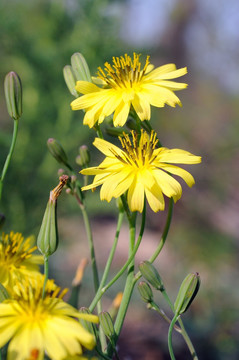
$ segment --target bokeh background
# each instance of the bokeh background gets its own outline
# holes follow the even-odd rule
[[[156,67],[171,61],[179,67],[188,66],[188,73],[183,80],[189,84],[188,89],[178,93],[184,107],[156,109],[152,112],[152,125],[159,132],[161,141],[166,147],[180,147],[203,157],[203,163],[190,169],[196,180],[196,185],[191,190],[184,186],[182,199],[176,204],[172,226],[164,249],[156,263],[170,295],[174,300],[181,281],[188,273],[198,271],[201,276],[202,283],[199,294],[184,319],[200,358],[206,360],[239,359],[239,313],[238,309],[239,287],[238,255],[239,227],[239,173],[238,169],[239,153],[238,141],[239,135],[239,2],[235,0],[113,0],[0,0],[0,164],[2,168],[10,143],[13,124],[7,113],[4,97],[3,82],[6,73],[14,69],[21,77],[24,91],[24,114],[20,121],[20,128],[15,153],[7,176],[0,210],[7,217],[3,231],[20,231],[26,236],[32,234],[37,235],[50,191],[57,183],[59,166],[49,153],[46,146],[47,138],[54,137],[62,143],[75,170],[80,171],[75,161],[80,144],[90,145],[95,136],[94,131],[82,126],[83,112],[72,112],[69,104],[73,100],[64,83],[62,72],[63,66],[70,63],[70,56],[79,50],[88,61],[92,74],[113,56],[136,52],[151,55],[151,61]],[[119,344],[119,352],[122,359],[169,359],[167,347],[167,324],[147,309],[135,291]],[[51,257],[50,272],[60,285],[69,286],[80,259],[89,256],[80,210],[71,196],[63,194],[58,205],[60,237],[59,250]],[[92,223],[97,252],[97,258],[101,272],[112,242],[116,224],[116,203],[101,203],[97,192],[88,195],[88,208],[92,215]],[[147,229],[137,257],[137,264],[151,255],[159,240],[165,219],[165,213],[154,214],[148,210]],[[127,258],[127,229],[124,225],[112,271],[116,271]],[[80,306],[87,306],[93,294],[91,270],[87,268],[81,294]],[[174,336],[176,359],[191,359],[180,337]],[[116,293],[122,290],[123,280],[108,293],[104,306],[106,311]],[[92,164],[96,164],[102,157],[91,147]],[[166,305],[159,294],[155,294],[157,302],[168,312]]]

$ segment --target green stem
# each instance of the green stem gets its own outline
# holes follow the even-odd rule
[[[99,280],[98,271],[96,263],[95,251],[94,248],[93,237],[90,224],[89,219],[85,206],[81,206],[81,209],[83,217],[85,227],[88,241],[89,246],[90,250],[91,262],[93,274],[94,284],[95,291],[96,293],[99,286]]]
[[[44,281],[42,295],[42,299],[44,299],[45,295],[45,291],[46,285],[48,278],[49,273],[49,269],[48,256],[44,256]]]
[[[152,264],[158,256],[162,249],[165,243],[170,227],[172,219],[173,211],[173,207],[174,203],[172,198],[170,198],[169,203],[168,213],[166,222],[162,236],[159,244],[156,250],[149,260]]]
[[[153,263],[161,251],[164,245],[167,238],[167,237],[171,223],[173,211],[173,200],[174,199],[170,198],[168,212],[166,223],[164,227],[163,233],[161,237],[161,239],[157,248],[156,249],[156,250],[149,260],[149,262]],[[141,272],[138,272],[135,276],[135,282],[136,282],[140,279],[141,275]]]
[[[198,358],[196,352],[196,351],[189,336],[188,335],[181,318],[179,318],[178,321],[179,324],[181,329],[181,334],[183,337],[185,341],[192,356],[193,360],[198,360]],[[165,299],[168,304],[173,312],[175,311],[174,306],[171,301],[165,289],[164,288],[161,292]]]
[[[127,277],[124,291],[122,299],[118,313],[116,319],[114,326],[115,330],[115,343],[116,343],[120,333],[126,314],[134,286],[134,257],[129,264]],[[129,224],[130,228],[129,232],[130,234],[129,256],[129,258],[130,258],[134,250],[135,241],[136,225],[136,216],[133,216]]]
[[[172,320],[165,314],[163,310],[159,308],[157,304],[152,301],[149,305],[148,308],[152,309],[159,313],[160,316],[170,324]],[[176,325],[175,324],[174,328],[177,332],[182,333],[182,329]]]
[[[10,149],[5,162],[4,165],[0,179],[0,200],[1,200],[3,184],[4,179],[10,163],[12,157],[16,142],[18,130],[18,124],[19,124],[18,120],[14,120],[14,126],[12,138]]]
[[[120,278],[131,262],[134,258],[137,251],[141,242],[144,231],[145,225],[146,212],[146,208],[145,206],[142,215],[142,219],[141,226],[137,241],[131,254],[126,262],[123,266],[110,282],[105,286],[99,289],[89,308],[91,312],[93,311],[97,303],[104,293]]]
[[[178,317],[178,314],[175,314],[174,318],[173,318],[169,327],[168,336],[168,346],[171,359],[172,360],[176,360],[175,356],[174,355],[172,344],[172,333],[174,326],[177,321]]]

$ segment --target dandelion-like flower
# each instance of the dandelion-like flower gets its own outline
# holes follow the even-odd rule
[[[43,263],[43,257],[40,255],[34,255],[33,252],[38,248],[32,244],[34,244],[34,239],[32,236],[25,239],[21,233],[10,232],[10,234],[3,233],[0,237],[0,283],[5,286],[9,290],[11,290],[15,284],[25,278],[34,277],[36,273],[39,273],[39,265]]]
[[[174,201],[178,200],[181,197],[182,189],[179,183],[171,174],[180,176],[187,184],[190,187],[194,185],[194,178],[189,172],[172,164],[196,164],[201,162],[201,157],[180,149],[170,149],[163,147],[157,148],[157,141],[156,134],[153,130],[150,136],[142,129],[139,141],[136,133],[132,131],[132,139],[125,133],[123,137],[119,137],[123,149],[121,149],[111,143],[99,138],[95,138],[94,144],[106,157],[99,166],[84,169],[80,172],[85,175],[96,175],[92,184],[83,187],[82,190],[93,189],[101,184],[100,199],[110,201],[112,197],[117,198],[127,191],[127,199],[129,207],[132,211],[137,211],[142,212],[144,204],[145,195],[152,210],[156,212],[165,208],[165,204],[163,194],[169,197],[173,197]]]
[[[25,281],[17,284],[14,288],[14,294],[12,298],[0,303],[0,348],[9,342],[8,349],[8,360],[27,360],[25,359],[43,360],[45,351],[50,359],[56,360],[67,359],[71,357],[82,353],[82,346],[91,350],[95,345],[95,340],[94,336],[84,329],[76,318],[81,318],[91,322],[98,322],[98,317],[90,314],[82,314],[74,308],[61,299],[66,294],[66,289],[62,291],[52,280],[48,280],[45,289],[45,297],[42,299],[42,293],[44,277],[36,277],[35,280]]]
[[[140,55],[134,52],[133,59],[127,55],[119,57],[113,57],[113,66],[106,62],[103,69],[98,67],[98,74],[97,83],[101,82],[104,87],[100,87],[90,82],[84,81],[77,81],[76,90],[80,93],[84,95],[74,100],[71,104],[73,110],[85,109],[84,123],[92,128],[97,121],[101,124],[106,117],[114,113],[113,120],[114,126],[123,126],[127,119],[132,104],[140,120],[149,120],[151,111],[150,106],[163,107],[167,104],[173,107],[177,104],[182,105],[179,99],[174,93],[174,91],[186,88],[187,84],[170,81],[187,73],[187,67],[176,69],[175,64],[167,64],[159,67],[153,70],[154,66],[150,64],[148,55],[145,64],[141,69],[141,64],[139,60]]]

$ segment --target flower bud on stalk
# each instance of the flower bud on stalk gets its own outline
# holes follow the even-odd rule
[[[200,278],[198,273],[191,273],[184,279],[181,285],[174,305],[175,311],[176,314],[180,315],[185,312],[189,307],[196,295],[199,289],[200,285]]]
[[[148,261],[144,261],[140,263],[139,268],[142,275],[156,290],[164,291],[164,286],[162,280],[155,267]]]
[[[115,334],[113,322],[111,317],[109,313],[105,311],[99,314],[99,318],[100,324],[102,328],[104,333],[111,341]]]
[[[63,69],[63,73],[64,79],[68,88],[70,92],[73,96],[77,97],[79,96],[77,90],[75,89],[76,83],[76,78],[73,71],[72,66],[68,65],[66,65]]]
[[[151,303],[153,300],[153,293],[151,287],[145,282],[143,281],[138,284],[138,290],[140,294],[142,300],[147,303]]]
[[[56,213],[57,207],[57,199],[61,192],[69,177],[67,175],[63,175],[59,178],[60,182],[50,193],[50,195],[44,215],[41,227],[38,236],[37,241],[37,245],[40,252],[46,257],[50,256],[56,251],[58,244],[58,238],[57,217]]]
[[[86,167],[89,166],[90,160],[90,153],[88,147],[85,145],[83,145],[79,147],[79,154],[76,158],[76,163],[82,167]]]
[[[94,324],[93,323],[86,320],[80,318],[79,321],[81,324],[86,330],[92,334],[94,334],[98,331],[97,330]],[[84,307],[81,307],[79,310],[80,313],[85,314],[91,314],[88,308]]]
[[[82,81],[92,82],[89,68],[87,63],[84,57],[81,53],[77,52],[78,53],[74,53],[71,58],[71,63],[74,74],[77,81],[79,80]]]
[[[4,83],[4,88],[7,107],[8,112],[10,116],[11,117],[15,120],[17,120],[21,117],[22,113],[22,86],[20,78],[16,72],[11,71],[6,75]]]
[[[47,142],[47,145],[49,150],[51,154],[59,163],[63,163],[64,165],[68,167],[68,159],[66,154],[62,146],[59,141],[53,138],[49,138]]]

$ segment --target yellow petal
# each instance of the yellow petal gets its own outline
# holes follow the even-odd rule
[[[115,127],[118,126],[124,126],[127,120],[130,108],[130,103],[126,103],[122,101],[118,107],[117,106],[116,110],[114,114],[113,121]]]
[[[145,120],[149,120],[151,115],[150,102],[149,104],[148,97],[139,93],[137,93],[134,98],[132,102],[132,104],[137,114],[142,121]]]
[[[93,143],[94,146],[101,151],[104,155],[112,157],[114,153],[115,153],[121,156],[122,152],[122,150],[116,146],[109,142],[100,138],[96,138]]]
[[[159,156],[156,158],[161,162],[172,163],[191,164],[196,164],[201,162],[201,158],[202,157],[191,154],[190,152],[179,149],[168,149],[164,148],[164,150],[159,151]]]
[[[128,191],[128,195],[127,198],[129,207],[131,211],[137,211],[141,212],[143,211],[144,203],[144,187],[141,181],[140,180],[140,176],[138,176],[134,178],[133,182]]]
[[[163,211],[165,207],[165,205],[164,198],[161,190],[157,184],[155,183],[153,187],[149,190],[148,188],[145,188],[145,192],[147,200],[149,204],[149,205],[154,212],[158,212],[159,210]]]
[[[192,175],[187,171],[183,169],[176,166],[170,165],[161,165],[161,167],[162,169],[171,173],[175,175],[177,175],[181,177],[186,183],[189,187],[192,187],[195,183],[195,181]]]
[[[158,185],[161,189],[164,194],[169,197],[176,196],[181,197],[182,190],[181,186],[177,180],[176,180],[171,176],[165,172],[159,169],[157,169],[153,171],[155,179]]]
[[[77,87],[75,87],[78,92],[84,94],[88,94],[93,92],[97,92],[101,90],[101,88],[100,88],[94,84],[90,82],[84,81],[77,81],[76,86]]]

